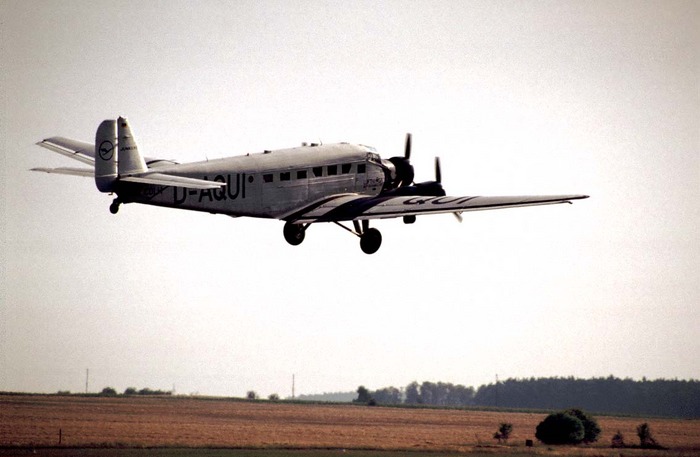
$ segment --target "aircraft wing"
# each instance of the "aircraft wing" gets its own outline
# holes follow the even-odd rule
[[[527,196],[509,196],[495,197],[473,196],[458,197],[446,196],[437,197],[427,196],[380,196],[372,197],[345,194],[326,199],[287,216],[282,219],[296,223],[307,223],[378,219],[429,214],[452,213],[459,214],[466,211],[473,211],[566,203],[571,203],[572,200],[589,198],[587,195]]]

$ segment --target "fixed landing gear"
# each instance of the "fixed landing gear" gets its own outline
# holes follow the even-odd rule
[[[291,245],[296,246],[300,244],[304,241],[305,237],[305,231],[308,225],[298,224],[294,224],[286,221],[283,231],[284,237],[287,242]]]
[[[116,213],[120,210],[119,209],[121,202],[118,198],[115,198],[111,204],[110,205],[109,209],[112,215],[113,214],[118,214]]]
[[[382,236],[379,230],[369,227],[369,221],[365,220],[360,222],[353,220],[354,230],[351,229],[337,222],[335,224],[360,238],[360,246],[363,252],[367,254],[372,254],[378,251],[382,242]],[[290,222],[286,222],[283,230],[284,238],[290,245],[295,246],[299,245],[304,241],[306,230],[310,224],[297,224]]]
[[[357,221],[353,221],[355,231],[351,232],[360,237],[360,246],[363,252],[367,254],[372,254],[378,251],[381,245],[382,241],[381,233],[377,229],[369,227],[369,220],[362,220],[361,223]],[[351,230],[339,224],[337,224],[349,231]]]
[[[380,247],[382,242],[382,238],[381,234],[377,229],[373,228],[368,228],[360,237],[360,245],[363,252],[367,254],[372,254],[378,251]]]

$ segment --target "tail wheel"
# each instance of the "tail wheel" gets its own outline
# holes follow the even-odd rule
[[[112,215],[113,214],[117,214],[117,213],[119,210],[120,204],[121,202],[117,199],[115,199],[110,205],[109,209]]]
[[[360,245],[363,252],[367,254],[372,254],[378,251],[380,247],[382,242],[382,238],[381,234],[376,228],[370,228],[361,235],[360,241]]]
[[[306,227],[301,224],[295,224],[287,222],[284,227],[283,233],[286,241],[291,245],[296,246],[300,244],[304,241],[305,237],[305,233]]]

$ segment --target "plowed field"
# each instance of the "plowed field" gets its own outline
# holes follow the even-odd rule
[[[372,407],[347,405],[326,405],[216,400],[181,397],[121,397],[33,396],[0,395],[0,447],[37,447],[58,445],[60,429],[61,446],[80,447],[125,447],[218,448],[353,449],[471,452],[475,450],[512,453],[525,450],[525,439],[534,439],[535,426],[547,415],[530,413]],[[638,424],[648,421],[658,442],[674,451],[687,455],[700,455],[700,421],[609,417],[597,416],[603,432],[598,443],[592,446],[575,447],[580,454],[600,455],[603,449],[609,450],[612,435],[619,430],[630,445],[637,442],[635,429]],[[492,437],[501,422],[513,423],[513,434],[507,447],[497,447]],[[533,452],[546,447],[536,442]],[[558,451],[549,450],[548,455],[555,455]]]

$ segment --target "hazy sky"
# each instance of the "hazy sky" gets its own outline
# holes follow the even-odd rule
[[[298,394],[380,387],[432,380],[478,386],[498,378],[539,376],[700,378],[700,3],[691,1],[515,1],[250,2],[0,1],[0,244],[0,391],[84,391],[85,369],[90,369],[90,389],[141,387],[240,396],[251,390],[289,396],[294,373]],[[34,173],[29,168],[80,165],[33,144],[54,134],[92,142],[100,121],[127,115],[145,154],[188,162],[298,145],[303,141],[352,142],[374,145],[384,157],[402,154],[405,132],[414,133],[413,161],[418,182],[433,177],[433,156],[440,155],[448,195],[590,194],[591,198],[574,204],[465,214],[461,225],[451,215],[425,216],[409,227],[398,219],[375,222],[385,239],[378,254],[363,255],[357,239],[329,223],[313,225],[301,247],[288,246],[279,221],[244,219],[126,204],[116,216],[109,213],[110,196],[98,192],[92,179]]]

